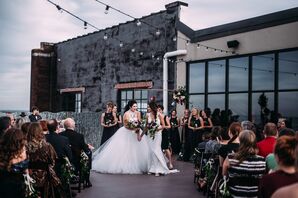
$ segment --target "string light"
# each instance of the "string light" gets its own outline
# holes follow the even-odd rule
[[[174,43],[175,42],[177,41],[177,37],[175,35],[173,38]]]
[[[134,47],[133,49],[132,47],[131,52],[133,52],[134,54],[135,50]]]
[[[139,56],[143,56],[144,53],[142,52],[138,53],[141,55]]]
[[[111,6],[107,5],[106,6],[104,13],[107,14],[109,13],[109,9],[110,7]]]
[[[107,40],[108,38],[108,37],[107,33],[105,33],[103,38],[105,39],[103,40]]]
[[[159,36],[161,33],[159,29],[157,29],[156,34],[155,32],[156,36]]]
[[[141,26],[141,21],[138,19],[136,24],[137,26]]]
[[[123,47],[123,43],[124,42],[120,41],[119,46],[122,47]]]

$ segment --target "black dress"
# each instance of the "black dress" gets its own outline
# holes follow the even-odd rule
[[[170,139],[172,150],[174,154],[179,154],[181,147],[180,137],[178,127],[177,128],[178,124],[177,117],[173,118],[171,116],[170,121],[171,126],[170,133]]]
[[[169,138],[170,138],[168,129],[163,129],[162,134],[162,141],[161,146],[162,150],[165,150],[170,148],[171,147]],[[165,114],[164,119],[165,126],[168,126],[166,120],[167,116]]]
[[[11,166],[11,171],[9,171],[1,169],[0,172],[0,197],[3,198],[9,198],[13,197],[17,198],[21,198],[25,197],[26,191],[26,186],[24,180],[23,174],[24,172],[28,167],[28,160],[25,160]]]
[[[191,147],[191,153],[193,153],[195,148],[197,147],[200,142],[202,142],[202,135],[203,131],[201,130],[190,130]],[[197,120],[193,115],[191,118],[190,125],[191,127],[195,127],[196,128],[201,127],[201,123],[199,117]]]
[[[185,161],[189,161],[189,159],[191,155],[191,131],[188,127],[188,123],[189,117],[184,117],[183,116],[182,121],[184,124],[183,128],[182,129],[182,138],[184,143],[183,148],[183,160]]]
[[[103,127],[103,133],[101,141],[101,144],[100,145],[104,144],[109,138],[113,136],[116,131],[115,132],[115,127],[113,126],[111,127]],[[114,122],[114,117],[112,112],[110,113],[105,112],[104,119],[104,123],[107,125],[112,125]]]
[[[210,126],[210,123],[208,117],[206,118],[202,118],[203,120],[204,126]],[[204,128],[204,132],[211,132],[211,128]]]

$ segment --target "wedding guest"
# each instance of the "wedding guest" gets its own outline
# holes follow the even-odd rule
[[[47,143],[45,140],[43,132],[40,124],[35,122],[30,124],[28,135],[28,142],[27,149],[29,158],[31,163],[42,163],[46,164],[49,171],[45,170],[35,169],[30,170],[30,175],[36,182],[35,184],[41,193],[43,195],[56,196],[51,192],[55,192],[55,194],[63,195],[63,192],[60,179],[58,178],[54,169],[55,163],[57,156],[55,151],[51,144]]]
[[[218,150],[219,149],[221,145],[220,143],[221,137],[220,139],[222,132],[222,127],[218,126],[214,126],[211,131],[210,138],[210,140],[206,143],[205,148],[205,153],[210,153],[217,154]]]
[[[221,124],[221,119],[220,110],[219,108],[215,108],[213,111],[212,116],[211,114],[211,119],[214,126],[220,126]]]
[[[265,139],[257,143],[258,149],[259,149],[259,153],[258,154],[266,158],[268,154],[272,153],[273,151],[276,140],[277,133],[278,133],[276,125],[273,123],[267,123],[264,127],[263,134],[264,132]]]
[[[218,153],[220,157],[220,165],[225,160],[228,154],[232,152],[236,152],[238,150],[239,146],[239,135],[242,130],[241,125],[239,122],[233,122],[230,126],[228,130],[228,132],[230,139],[226,145],[221,146],[218,152]]]
[[[213,126],[213,124],[210,117],[208,117],[204,110],[201,110],[200,113],[200,117],[202,117],[204,124],[204,131],[211,132],[211,130]]]
[[[0,194],[1,198],[21,197],[25,197],[26,193],[26,186],[24,180],[23,174],[27,173],[28,163],[25,146],[26,144],[26,139],[21,130],[13,128],[8,129],[0,140]]]
[[[283,137],[278,138],[276,142],[276,144],[274,150],[275,157],[279,168],[277,171],[270,174],[266,175],[260,180],[259,197],[270,198],[275,191],[280,188],[286,186],[293,184],[298,182],[298,174],[295,169],[295,149],[297,145],[297,142],[295,137],[285,136],[281,136]]]
[[[190,114],[190,113],[189,109],[186,109],[185,108],[183,118],[182,116],[180,120],[180,124],[182,127],[182,134],[181,132],[182,139],[183,153],[183,160],[188,162],[191,154],[191,144],[190,129],[188,127],[188,122]]]
[[[15,122],[16,120],[14,116],[11,112],[6,112],[6,116],[10,118],[10,125],[11,127],[15,127],[16,122],[15,124]]]
[[[31,110],[32,112],[31,116],[30,114],[29,117],[30,121],[33,122],[37,122],[43,118],[39,115],[39,109],[35,106],[33,106]]]
[[[239,150],[235,153],[228,155],[224,162],[223,167],[223,175],[228,177],[229,181],[228,183],[229,191],[232,197],[257,197],[258,193],[259,179],[265,174],[266,168],[265,159],[261,156],[257,155],[256,137],[253,131],[245,130],[240,133],[239,138],[240,143]]]
[[[165,152],[167,159],[168,157],[169,162],[169,166],[168,166],[171,171],[173,168],[172,155],[170,142],[169,129],[171,128],[170,121],[169,117],[163,113],[164,108],[163,105],[157,105],[159,114],[160,114],[164,121],[164,127],[162,131],[162,140],[161,147],[164,152]]]
[[[21,127],[21,130],[26,138],[27,140],[28,131],[29,133],[29,128],[31,123],[29,122],[24,123]]]
[[[103,127],[103,132],[101,141],[100,145],[104,144],[108,139],[114,135],[115,131],[114,127],[118,124],[117,121],[116,113],[113,113],[113,104],[112,102],[108,102],[106,105],[106,110],[101,116],[101,124]]]
[[[19,129],[21,129],[21,126],[25,123],[27,122],[25,118],[21,117],[19,118],[17,118],[15,123],[15,127]]]
[[[179,119],[178,119],[176,110],[172,110],[171,112],[170,119],[170,126],[171,126],[169,130],[170,136],[170,141],[172,149],[172,152],[175,154],[179,154],[181,147],[180,136],[178,128],[179,128],[180,124]]]
[[[39,123],[43,131],[43,132],[45,135],[49,133],[47,126],[47,121],[45,120],[40,120]]]
[[[11,121],[10,117],[6,116],[2,116],[4,117],[0,117],[0,139],[4,133],[10,128],[11,128]]]

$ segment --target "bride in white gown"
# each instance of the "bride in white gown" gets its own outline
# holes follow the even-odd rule
[[[104,144],[95,152],[92,164],[92,169],[98,172],[104,173],[119,174],[138,174],[147,173],[149,168],[150,162],[150,155],[151,151],[148,145],[147,135],[140,139],[139,129],[131,129],[128,123],[136,122],[141,120],[140,112],[137,111],[137,102],[133,100],[128,102],[129,110],[125,112],[123,118],[124,122],[124,126],[117,130],[117,132]]]
[[[163,129],[164,123],[161,114],[157,112],[157,106],[155,102],[150,102],[148,106],[148,112],[149,112],[146,117],[147,123],[149,124],[153,122],[154,122],[159,126],[154,134],[150,135],[151,134],[146,134],[148,135],[147,139],[151,150],[150,156],[149,173],[154,173],[156,177],[160,175],[158,174],[168,174],[170,171],[167,166],[167,164],[163,153],[161,148],[162,134],[161,134]]]

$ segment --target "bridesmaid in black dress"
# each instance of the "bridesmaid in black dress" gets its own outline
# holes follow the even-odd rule
[[[185,109],[184,112],[184,114],[180,121],[180,123],[182,127],[182,138],[183,156],[183,160],[188,162],[191,154],[191,145],[190,130],[188,127],[188,122],[190,114],[190,113],[189,109]]]
[[[193,153],[195,148],[198,146],[198,143],[202,142],[202,137],[204,125],[203,120],[199,115],[199,113],[198,109],[194,108],[193,107],[191,116],[189,119],[188,126],[191,131],[190,130],[191,148],[191,153]]]
[[[101,118],[101,124],[103,127],[103,133],[100,146],[101,145],[104,144],[109,138],[113,136],[116,131],[115,130],[115,125],[119,124],[117,122],[116,114],[112,112],[113,108],[113,104],[112,102],[108,102],[106,106],[106,112],[102,113]]]
[[[178,117],[177,119],[177,114],[176,110],[172,110],[171,112],[170,123],[171,126],[170,131],[170,139],[172,150],[174,154],[179,154],[181,147],[180,137],[178,127],[179,129],[180,123]]]
[[[162,116],[164,120],[165,125],[163,130],[162,133],[162,141],[161,145],[162,149],[165,153],[167,158],[168,158],[169,162],[169,168],[170,170],[173,169],[172,159],[172,155],[170,142],[169,129],[171,128],[170,123],[169,117],[163,114],[164,107],[162,105],[158,105],[158,111]]]
[[[113,113],[117,114],[116,115],[117,121],[117,123],[114,128],[115,130],[115,132],[121,127],[122,123],[122,117],[120,112],[118,112],[118,110],[116,109],[118,109],[116,104],[115,103],[113,109]]]
[[[204,110],[201,110],[200,112],[200,116],[202,117],[204,125],[204,132],[211,132],[211,130],[213,126],[213,124],[210,117],[209,118]]]

